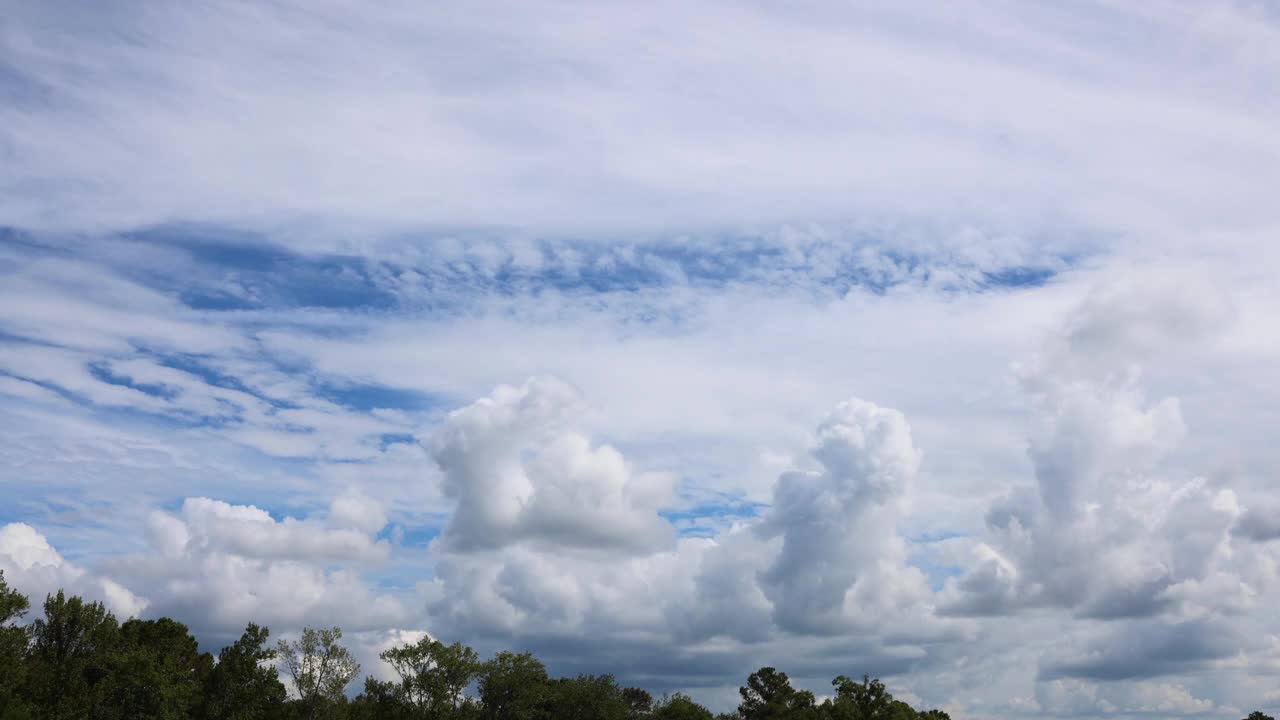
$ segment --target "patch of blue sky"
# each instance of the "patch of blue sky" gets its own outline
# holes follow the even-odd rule
[[[243,421],[238,413],[231,413],[216,415],[184,409],[179,402],[169,406],[162,410],[158,410],[124,405],[95,406],[86,398],[78,398],[82,405],[92,406],[96,417],[105,422],[113,424],[128,424],[138,428],[165,431],[175,428],[198,429],[209,429],[232,428],[241,425]]]
[[[857,288],[880,294],[903,283],[930,283],[956,292],[1041,286],[1080,258],[1057,253],[1011,255],[1006,266],[997,258],[988,258],[984,267],[957,255],[897,249],[892,242],[867,234],[836,241],[809,240],[794,245],[761,236],[665,239],[623,243],[557,240],[533,242],[538,262],[518,263],[512,250],[498,242],[495,254],[470,254],[467,248],[448,250],[430,237],[406,241],[414,251],[391,253],[382,258],[335,254],[302,254],[275,243],[267,236],[224,227],[172,225],[129,233],[122,238],[164,251],[152,253],[95,251],[94,257],[127,278],[176,297],[192,309],[212,312],[301,308],[452,314],[470,308],[477,298],[529,296],[548,291],[584,296],[640,292],[672,286],[711,290],[733,286],[783,287],[820,296],[842,296]],[[25,254],[42,252],[40,242],[10,231],[0,238]]]
[[[412,544],[398,544],[394,538],[380,536],[379,540],[387,540],[391,545],[391,562],[371,564],[361,568],[361,575],[374,587],[383,593],[402,595],[402,601],[412,604],[421,602],[421,597],[414,592],[419,583],[428,582],[435,578],[436,559],[427,549],[428,540],[416,538]]]
[[[680,282],[695,287],[717,287],[736,282],[766,281],[781,272],[790,280],[806,275],[882,290],[903,279],[928,273],[930,268],[973,265],[953,257],[895,250],[890,242],[871,236],[838,242],[809,242],[789,249],[762,237],[741,236],[710,239],[657,240],[614,245],[608,243],[560,241],[536,244],[543,261],[535,266],[518,266],[510,256],[499,262],[436,253],[430,240],[422,240],[424,251],[416,262],[389,262],[380,268],[364,258],[349,256],[302,257],[277,248],[249,247],[240,242],[212,249],[207,241],[194,244],[196,259],[247,271],[274,273],[287,272],[330,279],[361,280],[376,276],[379,270],[394,276],[408,270],[422,274],[436,290],[471,288],[475,290],[516,292],[548,287],[564,291],[607,292],[636,290]],[[1055,266],[1071,259],[1060,255],[1050,255],[1030,264],[1018,262],[985,273],[992,285],[1028,285],[1053,276]]]
[[[77,562],[93,557],[111,556],[121,551],[116,542],[120,529],[116,521],[116,501],[112,498],[93,498],[82,493],[66,494],[51,491],[46,487],[38,486],[30,489],[14,488],[10,501],[0,508],[0,525],[12,522],[23,522],[36,526],[65,557]],[[134,537],[126,541],[135,549],[140,549],[144,542],[142,537]]]
[[[941,531],[934,533],[924,533],[909,537],[908,541],[915,544],[928,544],[966,537],[965,533],[950,531]]]
[[[316,378],[312,383],[312,390],[316,396],[357,411],[369,411],[377,409],[390,409],[410,411],[424,411],[449,406],[448,399],[429,393],[415,390],[368,383],[329,383]]]
[[[393,591],[414,588],[418,583],[431,580],[435,575],[435,558],[428,550],[430,543],[439,537],[447,520],[443,515],[415,514],[407,518],[400,518],[377,533],[376,540],[389,542],[392,549],[393,562],[365,569],[366,575],[383,591]]]
[[[284,307],[389,309],[397,304],[396,295],[382,285],[383,275],[376,262],[362,257],[338,255],[304,255],[280,246],[264,236],[228,228],[188,225],[172,225],[124,234],[125,239],[171,250],[178,249],[187,255],[190,272],[173,273],[171,268],[138,265],[116,268],[131,278],[156,289],[173,293],[195,310],[237,310]]]
[[[46,239],[37,237],[28,232],[12,227],[0,225],[0,247],[6,251],[18,255],[43,257],[58,256],[70,257],[73,253],[67,249],[51,243]]]
[[[874,249],[872,261],[860,254],[861,246],[842,246],[829,253],[816,253],[817,257],[792,257],[775,248],[750,245],[740,250],[721,245],[712,248],[692,247],[669,248],[660,246],[641,248],[626,259],[601,256],[583,262],[583,268],[573,275],[556,270],[524,278],[525,285],[549,284],[559,290],[604,292],[636,290],[674,285],[712,290],[733,285],[804,288],[823,294],[843,295],[857,288],[880,294],[905,283],[927,283],[942,278],[943,286],[958,290],[978,290],[1001,287],[1033,287],[1050,281],[1068,261],[1057,256],[1032,264],[1015,264],[992,271],[942,258],[901,253],[869,245],[864,247]]]
[[[729,501],[705,503],[686,508],[659,511],[659,515],[671,523],[682,537],[712,537],[719,534],[724,527],[738,521],[756,518],[768,505],[745,501]]]
[[[428,524],[409,524],[397,522],[388,525],[379,532],[375,539],[386,540],[396,545],[407,548],[425,548],[442,533],[445,518],[433,518]]]
[[[180,292],[179,297],[184,305],[194,310],[223,311],[252,310],[261,308],[260,303],[240,295],[222,290],[207,288],[193,288]]]
[[[178,389],[168,385],[160,384],[139,383],[126,376],[118,374],[112,371],[108,363],[95,361],[87,364],[88,371],[94,378],[103,383],[129,388],[151,396],[169,400],[174,399],[179,393]]]
[[[418,440],[413,434],[407,433],[385,433],[379,436],[379,450],[386,450],[389,446],[397,444],[415,444]]]
[[[1058,273],[1057,269],[1046,267],[1015,267],[995,272],[987,272],[983,274],[983,286],[990,288],[1007,288],[1014,289],[1039,287],[1044,285],[1054,278]]]
[[[263,235],[228,226],[188,223],[177,223],[145,228],[122,234],[124,238],[162,246],[180,246],[197,261],[216,266],[249,270],[268,270],[279,264],[286,263],[294,256],[286,249],[272,243]]]
[[[962,576],[964,572],[963,568],[952,566],[941,566],[916,564],[915,567],[924,572],[929,582],[931,589],[935,592],[941,591],[945,586],[948,579]]]
[[[214,367],[207,358],[197,355],[181,353],[170,353],[168,354],[153,354],[154,359],[161,365],[191,374],[207,385],[246,393],[278,409],[295,409],[301,406],[298,403],[264,394],[236,377]]]
[[[46,339],[29,337],[22,335],[13,333],[0,328],[0,345],[9,344],[22,344],[45,347],[61,347],[63,346]]]
[[[950,531],[940,531],[929,533],[922,533],[908,537],[906,541],[910,542],[909,563],[924,573],[934,591],[941,591],[948,579],[962,575],[964,570],[960,567],[936,562],[932,559],[935,555],[929,546],[955,539],[966,537],[965,533]]]
[[[418,583],[431,581],[434,577],[434,568],[429,565],[418,568],[413,568],[412,572],[400,571],[390,575],[384,574],[372,578],[372,586],[381,593],[411,593]],[[406,600],[412,602],[414,598],[410,595]]]
[[[0,370],[0,377],[5,377],[14,378],[31,384],[50,391],[65,399],[76,403],[87,404],[87,401],[79,395],[57,384],[44,380],[28,377],[2,370]]]
[[[16,522],[30,522],[34,520],[43,520],[56,512],[49,497],[47,488],[22,482],[4,482],[4,480],[16,480],[16,478],[0,478],[0,483],[3,487],[6,501],[0,504],[0,525]]]

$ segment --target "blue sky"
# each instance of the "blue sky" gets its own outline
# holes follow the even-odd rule
[[[104,601],[122,615],[174,615],[213,647],[255,620],[286,636],[309,624],[341,624],[369,672],[385,673],[376,652],[423,632],[477,646],[538,651],[556,673],[616,671],[623,680],[730,709],[743,676],[770,663],[819,693],[836,674],[883,674],[894,693],[963,718],[1220,717],[1279,707],[1280,629],[1267,601],[1280,591],[1276,423],[1277,214],[1280,20],[1264,5],[1241,3],[1008,3],[923,9],[892,3],[566,5],[481,3],[440,13],[406,2],[369,7],[331,0],[161,7],[134,3],[13,2],[0,42],[0,569],[33,597],[61,586]]]

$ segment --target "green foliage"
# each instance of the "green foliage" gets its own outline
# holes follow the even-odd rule
[[[351,720],[412,720],[423,716],[422,711],[406,698],[402,686],[398,683],[378,680],[372,677],[367,677],[363,691],[351,705]]]
[[[463,703],[465,690],[480,672],[481,664],[474,650],[457,642],[450,646],[424,636],[419,642],[391,649],[381,653],[380,658],[390,664],[400,678],[400,692],[403,698],[431,717],[440,716],[447,711],[457,711]]]
[[[101,603],[85,603],[79,596],[67,598],[61,590],[54,596],[48,596],[43,606],[44,616],[32,624],[32,643],[29,653],[26,694],[29,701],[43,709],[42,716],[51,720],[105,716],[100,710],[105,680],[112,669],[113,654],[119,642],[119,627],[115,618]]]
[[[33,712],[30,707],[18,694],[23,684],[26,670],[24,661],[30,639],[29,629],[16,623],[26,615],[29,608],[29,602],[26,596],[9,587],[3,573],[0,569],[0,720],[14,720],[30,717]]]
[[[764,667],[748,676],[747,686],[739,688],[739,693],[742,699],[738,709],[739,715],[745,720],[759,720],[804,719],[817,717],[814,695],[807,691],[798,691],[793,688],[786,673],[780,672],[771,667]]]
[[[835,698],[824,705],[826,717],[832,720],[899,720],[903,715],[903,708],[895,705],[895,701],[881,681],[864,676],[863,682],[857,682],[841,674],[831,682],[835,690]],[[907,718],[914,717],[913,713]]]
[[[638,688],[629,687],[622,690],[622,698],[627,708],[627,717],[631,720],[636,720],[649,717],[653,708],[653,697],[648,691]]]
[[[563,678],[553,682],[550,707],[552,717],[558,720],[628,720],[630,708],[620,688],[612,675],[580,675],[576,678]]]
[[[653,720],[713,720],[713,714],[704,707],[698,704],[686,695],[677,693],[663,699],[654,710],[652,716]]]
[[[286,690],[273,667],[263,665],[277,658],[276,651],[267,647],[269,629],[250,623],[237,641],[223,649],[219,654],[217,663],[209,674],[207,679],[201,716],[207,720],[264,720],[277,717],[286,697]]]
[[[344,703],[344,691],[359,672],[360,667],[347,649],[339,644],[342,636],[341,628],[325,629],[304,628],[300,641],[292,643],[280,640],[277,647],[278,656],[293,682],[301,707],[301,715],[308,720],[313,720],[328,715],[334,706]]]
[[[0,569],[0,626],[11,627],[11,624],[24,617],[29,609],[29,602],[27,597],[16,590],[9,587],[4,577],[3,569]]]
[[[1244,720],[1274,720],[1273,717],[1265,714],[1260,711],[1254,711]]]
[[[547,673],[542,663],[529,653],[516,653],[502,651],[484,665],[480,675],[478,691],[484,718],[491,720],[543,720],[549,718],[548,705],[551,698],[551,690]]]
[[[213,667],[211,655],[199,651],[197,641],[189,634],[186,626],[167,618],[155,620],[129,620],[120,627],[119,637],[103,687],[104,702],[122,717],[161,720],[186,720],[194,715],[200,707],[204,685]]]

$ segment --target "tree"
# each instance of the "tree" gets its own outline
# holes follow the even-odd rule
[[[807,691],[797,691],[791,686],[787,675],[770,667],[763,667],[748,677],[747,686],[740,688],[739,692],[742,699],[738,709],[739,715],[746,720],[770,720],[786,718],[808,718],[814,716],[815,700],[813,694]]]
[[[653,720],[713,720],[713,715],[709,710],[695,702],[685,694],[677,693],[664,698],[659,702],[652,715]]]
[[[918,717],[922,720],[951,720],[949,714],[939,709],[932,709],[919,713]]]
[[[492,720],[541,720],[550,717],[546,707],[550,698],[550,691],[546,669],[534,656],[528,653],[516,653],[502,651],[484,665],[480,675],[478,690],[485,718]]]
[[[262,720],[278,717],[287,692],[274,667],[263,665],[277,658],[276,651],[266,647],[269,629],[250,623],[237,641],[222,649],[218,656],[218,661],[207,678],[202,716],[208,720]]]
[[[903,714],[905,703],[898,704],[880,680],[864,676],[863,682],[856,682],[842,675],[832,681],[837,696],[827,704],[828,710],[827,715],[834,720],[896,720]],[[916,714],[911,711],[909,718]]]
[[[439,715],[445,711],[457,711],[465,698],[463,693],[480,671],[481,665],[474,650],[460,643],[449,645],[424,637],[420,642],[386,650],[379,657],[390,664],[400,678],[402,694],[418,708],[433,715]]]
[[[196,639],[189,634],[186,626],[168,618],[154,620],[129,620],[120,627],[119,642],[111,662],[104,692],[105,700],[115,713],[127,718],[145,718],[159,720],[188,720],[200,706],[204,683],[212,669],[212,657],[207,653],[200,653]]]
[[[0,569],[0,718],[21,717],[29,712],[26,704],[18,695],[25,673],[25,658],[30,638],[28,628],[16,624],[27,614],[29,602],[26,596],[9,587]]]
[[[44,709],[42,716],[49,719],[76,718],[96,718],[100,716],[101,684],[110,672],[112,654],[118,642],[119,630],[116,618],[100,603],[86,603],[78,596],[66,597],[60,589],[56,596],[47,596],[43,609],[45,614],[31,625],[32,641],[27,679],[29,698]]]
[[[368,676],[365,681],[364,690],[351,705],[351,720],[412,720],[423,716],[422,711],[407,699],[403,688],[399,683],[384,681]]]
[[[0,569],[0,625],[7,628],[12,627],[12,623],[24,617],[29,609],[29,602],[27,597],[16,590],[9,587],[5,579],[3,569]]]
[[[343,700],[343,691],[359,672],[360,666],[347,649],[339,644],[342,635],[341,628],[334,627],[329,629],[304,628],[300,641],[292,643],[282,640],[278,643],[277,652],[292,680],[301,705],[303,717],[312,720],[321,717],[328,707]]]
[[[900,700],[893,699],[889,706],[885,716],[889,720],[919,720],[919,715],[916,710],[907,703]]]
[[[1254,711],[1244,720],[1274,720],[1274,718],[1259,711]]]
[[[649,717],[653,708],[653,696],[647,691],[640,688],[629,687],[622,690],[622,699],[626,703],[628,720],[638,720]]]
[[[561,678],[554,683],[550,706],[551,716],[559,720],[627,720],[629,707],[613,676],[607,675],[580,675],[576,678]]]

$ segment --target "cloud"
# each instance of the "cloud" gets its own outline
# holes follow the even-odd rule
[[[909,427],[901,413],[856,398],[841,404],[819,424],[813,455],[823,469],[814,473],[786,473],[777,480],[771,509],[760,525],[761,534],[782,536],[781,550],[761,579],[765,593],[773,603],[776,621],[785,630],[819,630],[856,613],[868,598],[849,595],[859,581],[881,593],[890,578],[880,574],[881,564],[903,564],[904,552],[894,522],[921,461],[920,453],[912,444]]]
[[[1063,332],[1053,334],[1035,362],[1014,369],[1033,413],[1028,446],[1036,487],[1017,488],[993,502],[985,517],[991,539],[975,547],[973,569],[962,579],[950,581],[945,611],[961,615],[993,615],[1046,604],[1073,609],[1081,617],[1104,619],[1146,617],[1169,611],[1179,583],[1198,582],[1209,575],[1229,539],[1228,531],[1239,511],[1233,491],[1208,487],[1203,479],[1168,481],[1154,475],[1159,462],[1182,442],[1187,432],[1177,398],[1148,402],[1140,390],[1140,372],[1134,362],[1219,332],[1231,320],[1230,306],[1212,284],[1154,271],[1138,281],[1099,285],[1066,319]]]
[[[1273,508],[1249,508],[1242,513],[1232,530],[1233,535],[1257,542],[1266,542],[1280,538],[1280,513]]]
[[[153,547],[167,556],[179,557],[189,554],[231,554],[266,559],[316,559],[370,562],[385,560],[389,548],[385,541],[374,541],[369,535],[380,530],[383,525],[374,526],[378,519],[376,506],[362,509],[375,519],[361,528],[348,526],[348,518],[353,502],[372,502],[354,500],[351,495],[335,499],[336,515],[331,509],[332,524],[286,518],[277,522],[265,511],[253,506],[238,506],[206,498],[186,498],[177,516],[157,511],[150,516],[148,527]]]
[[[613,548],[654,549],[669,545],[675,536],[669,524],[655,513],[670,500],[670,479],[657,474],[635,474],[618,451],[608,446],[593,448],[586,436],[560,428],[579,401],[576,391],[558,379],[537,377],[519,387],[499,386],[492,395],[452,413],[430,442],[431,454],[444,472],[445,493],[459,503],[441,539],[444,548],[454,551],[493,549],[525,541],[575,548]]]
[[[147,606],[147,602],[110,578],[94,575],[64,559],[34,527],[24,523],[10,523],[0,527],[0,566],[9,585],[30,598],[34,607],[39,608],[43,597],[63,589],[74,594],[80,594],[91,600],[104,602],[110,610],[123,617],[138,616]]]
[[[387,525],[386,513],[382,504],[356,490],[352,490],[334,499],[330,507],[326,520],[327,524],[336,528],[349,528],[369,534],[376,533]]]
[[[283,634],[314,620],[337,622],[375,647],[390,632],[427,630],[489,650],[512,646],[544,653],[556,672],[616,667],[632,681],[729,701],[751,666],[790,658],[797,681],[820,691],[835,673],[890,672],[930,703],[950,702],[974,716],[1032,714],[1038,686],[1036,668],[1083,657],[1052,654],[1063,643],[1088,650],[1092,623],[1222,620],[1248,638],[1277,632],[1259,611],[1278,588],[1273,544],[1245,542],[1241,508],[1266,509],[1271,490],[1249,480],[1252,467],[1267,467],[1267,444],[1242,440],[1267,417],[1269,385],[1239,358],[1265,358],[1252,303],[1220,298],[1218,269],[1127,268],[1114,256],[1067,262],[1014,239],[989,256],[955,238],[866,240],[780,233],[733,260],[715,261],[733,243],[708,240],[680,254],[658,242],[611,247],[535,242],[541,271],[503,286],[507,246],[494,241],[491,261],[470,250],[410,256],[403,245],[377,262],[280,250],[279,268],[250,272],[193,244],[113,239],[98,252],[50,244],[90,258],[123,297],[165,275],[191,279],[158,294],[187,298],[181,287],[276,286],[255,307],[191,312],[185,302],[149,305],[165,318],[218,331],[201,353],[131,340],[128,324],[4,339],[11,402],[0,441],[12,517],[34,526],[90,577],[108,578],[149,603],[143,612],[175,614],[216,644],[254,619]],[[395,291],[400,305],[300,306],[289,287],[295,262]],[[1207,689],[1187,678],[1229,678],[1232,667],[1266,667],[1267,655],[1249,651],[1168,677],[1200,700],[1245,697],[1246,689]],[[1031,283],[992,280],[1009,269],[1043,262],[1054,270]],[[8,271],[22,275],[33,249],[10,246]],[[1240,453],[1240,469],[1217,470],[1222,443]],[[130,271],[112,257],[148,258],[146,246],[167,250]],[[1110,691],[1093,696],[1117,707],[1142,707]],[[67,283],[31,285],[55,302]],[[1009,357],[1031,357],[1003,381]],[[629,273],[664,268],[636,287]],[[493,389],[498,382],[533,375],[534,381]],[[34,332],[15,318],[5,332]],[[882,398],[899,411],[855,399]]]
[[[393,626],[409,621],[413,614],[397,596],[377,593],[364,578],[362,572],[387,560],[391,548],[385,540],[375,540],[377,508],[373,502],[348,493],[335,499],[326,519],[275,518],[260,508],[201,498],[186,498],[177,514],[153,510],[146,523],[150,553],[113,558],[103,566],[116,577],[126,578],[150,600],[150,612],[188,618],[198,632],[223,636],[252,621],[292,630],[306,624],[340,624],[356,631]],[[349,513],[354,503],[364,504],[363,528],[352,527]]]
[[[581,640],[626,644],[639,658],[682,646],[705,662],[744,666],[747,658],[781,651],[798,658],[813,654],[812,665],[830,667],[837,652],[818,648],[833,632],[845,640],[840,652],[886,668],[905,668],[928,657],[927,644],[956,634],[956,625],[932,619],[924,573],[907,565],[904,544],[894,525],[921,461],[902,413],[855,398],[839,404],[820,421],[810,440],[812,471],[793,470],[778,477],[769,512],[758,518],[740,520],[713,538],[689,537],[653,544],[649,524],[664,523],[654,505],[629,510],[648,517],[611,521],[616,537],[573,544],[563,534],[541,535],[537,524],[525,525],[523,514],[538,509],[545,476],[523,470],[541,465],[539,457],[563,435],[566,409],[580,403],[575,391],[553,378],[534,378],[518,388],[507,386],[452,414],[431,444],[448,477],[464,493],[446,531],[431,547],[438,560],[428,593],[430,618],[433,624],[477,637],[553,652],[553,661],[583,668],[603,650]],[[598,477],[557,459],[557,493],[578,498],[598,498]],[[454,523],[477,515],[489,523],[485,544],[459,542]],[[676,669],[644,666],[636,667],[665,687],[678,687]],[[501,438],[520,438],[516,448],[494,447],[490,433],[497,427]],[[522,464],[519,446],[534,447]],[[594,508],[591,500],[577,500],[579,508]],[[614,510],[607,508],[595,514],[607,519]],[[486,506],[467,508],[482,498]]]
[[[1040,679],[1078,678],[1106,681],[1159,677],[1205,667],[1210,661],[1224,659],[1239,652],[1244,642],[1230,625],[1221,622],[1197,620],[1171,624],[1155,621],[1129,623],[1117,630],[1107,630],[1081,651],[1061,653],[1047,657],[1040,667]]]
[[[377,648],[424,631],[481,647],[535,649],[560,673],[618,671],[625,681],[685,691],[727,710],[752,665],[781,664],[801,685],[824,692],[833,674],[886,673],[893,687],[968,717],[1230,714],[1265,697],[1280,630],[1267,604],[1280,590],[1275,522],[1276,282],[1277,107],[1266,102],[1280,61],[1276,14],[1256,4],[1114,3],[923,10],[898,3],[780,7],[656,2],[619,11],[586,6],[477,4],[444,16],[393,3],[371,9],[336,0],[139,9],[118,2],[65,8],[57,1],[11,7],[0,43],[0,447],[0,564],[32,594],[63,585],[131,612],[174,614],[216,644],[253,619],[284,635],[303,623],[340,622],[372,671]]]
[[[1093,683],[1076,679],[1056,679],[1037,685],[1036,699],[1040,710],[1060,716],[1112,715],[1122,713],[1172,715],[1199,715],[1220,709],[1209,699],[1197,697],[1186,687],[1178,683],[1143,681],[1123,685]]]
[[[70,13],[57,2],[15,8],[5,47],[3,142],[9,149],[0,185],[8,199],[0,223],[31,227],[132,228],[174,218],[279,226],[283,219],[321,218],[306,235],[359,234],[339,228],[496,225],[562,229],[716,226],[857,214],[969,214],[1025,222],[1048,216],[1130,228],[1250,224],[1268,216],[1265,188],[1275,184],[1274,109],[1254,97],[1276,68],[1274,17],[1247,6],[1103,5],[1063,8],[992,5],[962,19],[895,4],[815,4],[785,9],[725,4],[652,3],[620,13],[585,7],[485,3],[442,18],[394,4],[372,12],[339,1],[306,5],[284,1],[252,6],[181,6],[143,13],[120,3]],[[709,40],[695,28],[734,28]],[[793,62],[766,62],[784,48]]]

